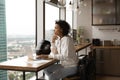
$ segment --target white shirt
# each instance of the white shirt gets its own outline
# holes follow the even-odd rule
[[[73,43],[73,39],[72,38],[68,36],[64,36],[64,37],[60,39],[59,37],[55,42],[56,43],[51,43],[51,52],[49,56],[50,58],[54,58],[60,60],[60,63],[65,67],[67,67],[76,66],[78,62],[77,54],[76,56],[74,45]]]

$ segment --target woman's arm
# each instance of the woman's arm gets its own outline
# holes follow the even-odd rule
[[[68,58],[67,57],[70,55],[68,54],[72,52],[70,51],[75,49],[71,48],[73,45],[70,45],[73,43],[69,37],[64,37],[59,43],[60,46],[56,47],[59,48],[56,50],[60,50],[58,52],[58,54],[52,54],[52,57],[60,60],[64,60]]]

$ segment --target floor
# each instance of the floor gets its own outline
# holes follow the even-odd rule
[[[97,75],[96,80],[120,80],[120,77],[107,76],[98,76]]]

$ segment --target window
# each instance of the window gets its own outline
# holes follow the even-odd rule
[[[50,41],[52,36],[55,24],[55,21],[58,20],[59,20],[59,8],[54,6],[47,3],[45,3],[45,39]]]
[[[69,7],[66,7],[66,8],[66,20],[70,25],[71,29],[70,33],[70,37],[71,35],[75,41],[76,39],[76,31],[77,30],[73,29],[73,11],[67,8]]]
[[[26,55],[26,50],[25,52],[26,47],[30,46],[32,50],[33,49],[35,48],[35,0],[6,0],[6,17],[7,33],[7,40],[8,54],[8,58],[12,58],[21,56]]]
[[[71,30],[73,25],[72,23],[73,23],[72,19],[73,21],[72,16],[72,10],[67,10],[66,8],[66,21],[70,24]]]
[[[29,49],[32,49],[28,52],[34,53],[33,52],[35,48],[35,35],[36,37],[35,32],[35,0],[6,0],[6,4],[5,2],[6,8],[6,21],[7,37],[7,58],[10,59],[11,59],[22,56],[27,55],[28,51],[26,51],[29,46]],[[22,80],[22,76],[21,72],[14,71],[10,72],[9,70],[8,75],[9,80],[13,80],[14,79],[18,80]],[[28,80],[31,76],[32,77],[34,73],[33,73],[28,74],[30,73],[26,74],[26,75],[30,76],[25,78]],[[19,77],[17,76],[18,74],[19,76]]]
[[[73,20],[72,22],[73,18],[73,10],[71,8],[73,7],[70,7],[70,3],[69,5],[70,0],[66,0],[66,20],[70,25],[72,30],[73,26]]]

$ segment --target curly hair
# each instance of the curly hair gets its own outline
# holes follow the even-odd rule
[[[70,27],[69,23],[68,23],[64,20],[59,20],[54,23],[57,24],[58,24],[63,31],[62,35],[63,33],[63,36],[69,35],[68,34],[70,31]]]

